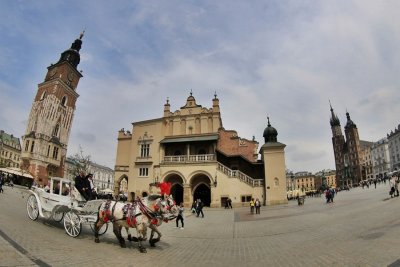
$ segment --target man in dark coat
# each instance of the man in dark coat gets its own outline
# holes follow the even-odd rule
[[[90,185],[88,186],[87,178],[86,178],[84,173],[82,170],[79,175],[75,177],[75,187],[79,192],[85,199],[85,200],[89,200],[90,199],[90,195],[88,194],[88,190],[90,190]]]

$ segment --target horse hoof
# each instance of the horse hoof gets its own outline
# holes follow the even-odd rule
[[[152,247],[155,247],[155,243],[151,242],[153,243],[150,243],[151,248]]]
[[[124,243],[122,243],[120,244],[121,248],[126,248],[126,244]]]
[[[129,240],[127,241],[132,241],[132,239],[131,235],[128,235],[127,239]]]
[[[95,238],[95,243],[100,243],[100,242],[99,238]]]
[[[147,250],[143,247],[142,247],[138,249],[141,251],[139,252],[143,253],[147,253]]]

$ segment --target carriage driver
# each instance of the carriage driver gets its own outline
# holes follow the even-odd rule
[[[79,192],[85,199],[85,200],[89,200],[90,198],[89,192],[90,188],[88,188],[88,184],[87,179],[83,171],[81,171],[79,175],[75,177],[75,186],[76,188]]]

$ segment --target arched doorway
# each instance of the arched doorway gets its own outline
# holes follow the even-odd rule
[[[205,206],[210,206],[211,202],[211,192],[210,187],[203,183],[200,183],[196,188],[194,192],[193,197],[194,200],[201,199],[201,200]]]
[[[177,205],[178,205],[183,202],[183,186],[181,184],[177,183],[175,183],[171,188],[171,193]]]
[[[179,204],[184,201],[182,200],[184,199],[183,180],[180,175],[176,174],[177,173],[174,173],[167,175],[164,179],[165,182],[167,182],[171,183],[171,190],[170,192],[173,197],[173,198],[177,204]]]

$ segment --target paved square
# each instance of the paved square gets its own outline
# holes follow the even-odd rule
[[[304,206],[298,206],[294,200],[283,206],[262,207],[260,215],[251,215],[248,208],[228,209],[205,209],[205,218],[198,218],[187,212],[185,218],[185,229],[177,229],[174,221],[161,226],[162,238],[155,248],[150,248],[146,241],[147,253],[142,255],[138,250],[136,243],[128,243],[125,249],[120,248],[110,228],[105,235],[100,237],[101,243],[96,244],[89,226],[85,225],[81,235],[77,238],[71,238],[65,232],[62,224],[43,220],[31,221],[26,214],[26,190],[5,187],[5,193],[0,195],[0,266],[29,266],[33,265],[46,266],[109,266],[113,265],[130,266],[315,266],[400,266],[400,222],[399,218],[400,198],[390,199],[388,185],[380,184],[376,190],[372,186],[368,189],[356,188],[349,192],[341,192],[336,196],[333,204],[326,204],[324,198],[307,198]]]

